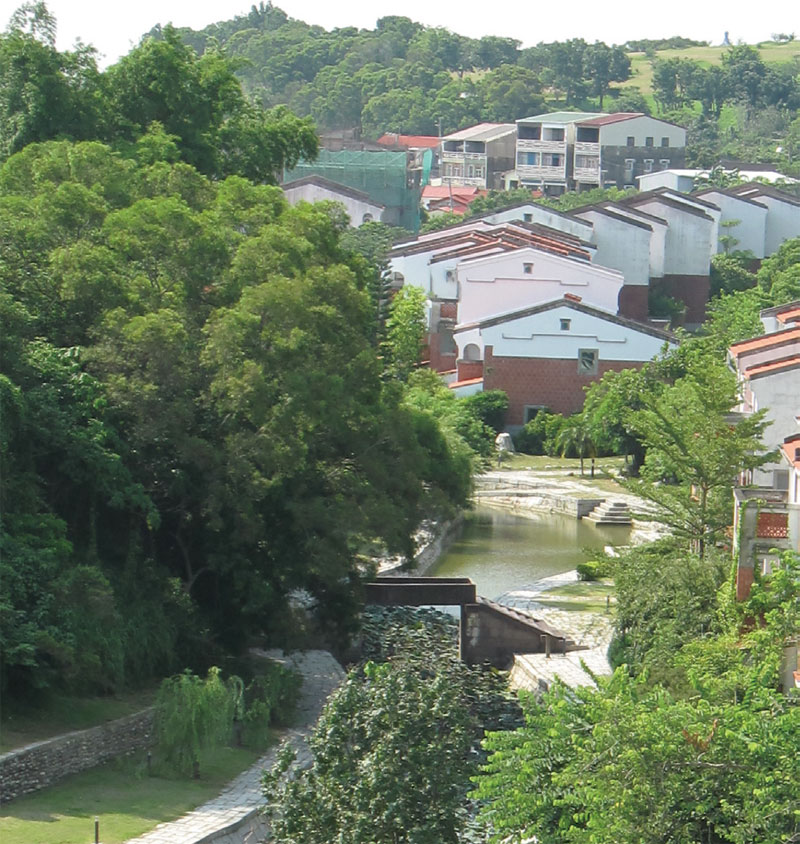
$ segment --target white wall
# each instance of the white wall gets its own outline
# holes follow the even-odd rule
[[[662,339],[572,308],[565,305],[495,325],[456,332],[455,339],[460,351],[469,343],[477,343],[482,351],[488,346],[493,346],[493,355],[529,358],[576,359],[579,348],[599,349],[599,361],[649,361],[659,353],[664,343]],[[569,320],[569,330],[560,330],[561,319]]]
[[[604,309],[613,314],[617,314],[619,292],[624,282],[622,274],[618,271],[575,260],[562,258],[540,250],[525,248],[511,252],[460,262],[457,269],[460,297],[458,319],[459,323],[481,320],[494,315],[562,298],[567,292],[580,296],[585,303]],[[524,263],[532,263],[532,274],[525,274]]]
[[[655,198],[637,204],[636,207],[663,219],[668,223],[665,242],[664,275],[705,275],[709,273],[710,257],[712,253],[712,244],[716,243],[715,233],[716,225],[712,217],[707,219],[663,203]]]
[[[517,221],[523,221],[526,214],[531,215],[530,222],[542,225],[570,234],[588,242],[592,242],[592,227],[588,222],[565,216],[556,212],[551,209],[532,203],[529,205],[525,205],[497,212],[487,216],[483,219],[493,223],[501,223]]]
[[[593,223],[594,239],[597,249],[593,262],[597,265],[618,270],[623,274],[626,285],[648,285],[650,274],[650,251],[653,234],[652,228],[645,229],[638,225],[627,223],[609,216],[597,210],[589,209],[575,214]]]
[[[666,187],[684,193],[689,193],[693,188],[694,177],[690,175],[686,175],[674,170],[664,170],[638,176],[639,188],[642,192],[653,190],[659,187]]]
[[[754,407],[766,409],[765,419],[772,423],[767,427],[765,435],[765,446],[776,447],[787,437],[797,432],[796,418],[800,413],[800,368],[796,368],[763,375],[759,377],[749,379],[749,387],[756,400]],[[786,462],[780,458],[775,463],[766,465],[760,470],[754,471],[754,482],[758,485],[772,486],[772,470],[787,469]]]
[[[369,219],[380,221],[384,210],[382,206],[369,202],[360,200],[325,188],[319,185],[311,184],[307,184],[296,187],[284,189],[287,200],[292,206],[301,201],[306,201],[312,203],[322,201],[335,201],[343,204],[350,219],[350,227],[359,227],[364,221],[364,215],[370,215]]]
[[[634,147],[645,147],[645,137],[653,137],[654,151],[661,149],[661,139],[666,136],[669,140],[669,148],[675,148],[686,147],[686,130],[682,128],[648,116],[643,116],[605,125],[600,127],[600,143],[615,146],[627,146],[627,136],[633,136],[635,140]]]
[[[758,201],[766,205],[768,210],[766,222],[765,251],[765,257],[774,254],[785,240],[792,239],[800,236],[800,206],[788,203],[765,195],[756,197]]]
[[[725,252],[724,246],[719,242],[719,237],[729,235],[740,241],[732,248],[744,251],[749,250],[759,259],[765,257],[766,227],[768,209],[763,203],[755,204],[719,191],[703,191],[702,198],[711,201],[721,209],[721,223],[739,219],[738,225],[728,228],[720,225],[718,232],[717,252]]]
[[[612,209],[617,213],[646,223],[651,226],[651,233],[649,249],[649,275],[650,279],[662,278],[664,274],[666,241],[668,223],[661,217],[651,211],[646,212],[657,218],[656,220],[637,214],[637,209],[615,203]]]

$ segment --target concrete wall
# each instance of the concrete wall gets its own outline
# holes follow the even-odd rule
[[[753,198],[767,206],[768,211],[766,225],[765,248],[765,256],[770,256],[777,251],[785,240],[792,239],[800,236],[800,205],[785,202],[769,196],[764,195]]]
[[[462,609],[462,621],[460,651],[462,659],[469,664],[479,664],[488,662],[497,667],[505,668],[511,664],[514,653],[529,653],[545,651],[545,637],[534,628],[510,616],[497,612],[490,606],[478,603],[465,605]],[[561,646],[553,644],[553,650],[559,650]]]
[[[620,204],[615,203],[613,207],[614,212],[646,223],[651,226],[651,236],[649,250],[649,279],[660,278],[664,275],[666,240],[668,228],[668,223],[653,212],[646,212],[650,216],[645,216],[637,213],[636,209]]]
[[[635,207],[665,220],[668,224],[665,243],[664,275],[708,275],[711,255],[716,243],[715,221],[711,217],[698,215],[675,207],[655,198],[637,203]]]
[[[625,285],[648,285],[650,276],[650,243],[653,232],[651,228],[643,228],[632,221],[628,223],[610,216],[599,210],[589,209],[575,214],[593,223],[594,241],[597,246],[597,251],[593,260],[595,264],[621,271],[624,277]]]
[[[706,319],[706,309],[710,294],[710,278],[709,274],[699,275],[679,275],[665,274],[662,279],[653,280],[652,287],[681,302],[686,306],[684,325],[700,325]]]
[[[0,755],[0,801],[4,802],[50,785],[66,776],[92,768],[113,758],[153,745],[153,734],[154,709],[150,709],[86,730],[74,732]]]
[[[588,242],[592,242],[592,227],[590,222],[567,216],[554,210],[533,203],[499,211],[482,218],[493,223],[501,223],[517,221],[525,221],[540,224],[577,237]],[[528,214],[530,219],[525,219]]]
[[[765,205],[726,194],[721,191],[702,191],[702,198],[714,203],[722,210],[720,224],[738,219],[738,224],[729,228],[721,225],[718,231],[717,252],[724,252],[725,248],[718,238],[728,235],[739,241],[732,249],[744,251],[749,250],[759,259],[765,257],[766,225],[768,210]]]
[[[627,146],[627,137],[634,136],[634,147],[645,148],[645,140],[648,136],[653,138],[653,145],[652,149],[657,159],[659,150],[667,151],[671,149],[686,147],[686,129],[648,116],[642,116],[600,126],[600,143],[619,147]],[[665,136],[668,140],[668,147],[662,147],[660,143]]]
[[[765,431],[766,445],[774,447],[782,443],[785,438],[797,432],[796,417],[800,416],[800,367],[774,372],[749,379],[749,388],[754,398],[754,410],[766,409],[765,419],[771,423]],[[754,471],[753,480],[756,485],[773,486],[773,471],[789,469],[786,463],[779,457],[777,461]]]
[[[307,184],[292,188],[285,189],[284,192],[289,203],[295,205],[303,200],[312,203],[323,201],[336,201],[343,205],[350,219],[351,227],[359,227],[365,220],[365,216],[368,220],[381,221],[384,210],[382,206],[329,190],[319,185]]]
[[[619,295],[625,280],[619,271],[580,261],[562,258],[539,250],[524,248],[512,252],[460,262],[456,270],[460,292],[458,319],[460,323],[477,321],[495,315],[561,298],[568,292],[580,297],[583,301],[612,313],[617,314]],[[524,273],[525,264],[531,265],[531,273]]]

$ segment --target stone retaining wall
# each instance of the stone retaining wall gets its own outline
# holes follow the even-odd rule
[[[151,745],[153,741],[154,708],[150,708],[90,729],[72,732],[52,739],[40,742],[0,755],[0,802],[4,803],[22,795],[33,792],[50,785],[65,776],[92,768],[114,758]]]
[[[514,510],[530,510],[562,513],[574,518],[579,519],[591,512],[594,508],[605,500],[601,498],[575,498],[521,488],[515,489],[495,489],[485,488],[476,492],[474,499],[484,504],[495,505]]]

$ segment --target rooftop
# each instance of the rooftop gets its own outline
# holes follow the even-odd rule
[[[372,205],[378,208],[384,208],[385,206],[373,200],[367,193],[340,183],[334,181],[317,174],[312,174],[284,183],[280,186],[284,191],[309,185],[313,185],[334,193],[349,197]]]
[[[378,139],[376,143],[380,145],[389,147],[394,146],[409,148],[429,148],[434,149],[438,147],[441,139],[436,136],[414,135],[409,135],[394,133],[386,133]]]
[[[585,121],[581,121],[581,125],[598,126],[607,125],[624,121],[639,117],[646,116],[643,112],[619,112],[598,117]]]
[[[796,327],[767,334],[747,340],[742,341],[732,344],[729,350],[731,356],[735,361],[740,356],[751,351],[767,349],[773,347],[779,347],[795,341],[800,340],[800,327]]]
[[[541,114],[519,119],[515,122],[520,123],[540,122],[543,123],[564,123],[583,122],[593,119],[610,116],[604,113],[595,113],[575,112],[561,111]]]
[[[516,126],[512,123],[482,123],[444,136],[442,140],[455,141],[463,140],[486,141],[494,140],[516,131]]]

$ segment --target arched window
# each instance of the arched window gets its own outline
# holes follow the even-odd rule
[[[463,355],[463,359],[469,361],[478,361],[482,360],[480,347],[477,344],[471,343],[465,346]]]

